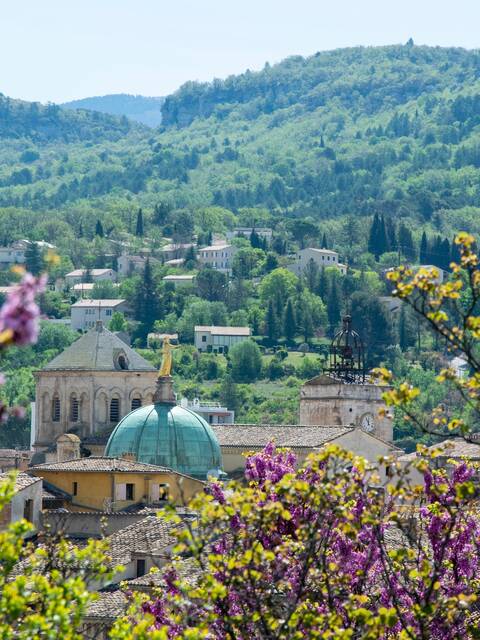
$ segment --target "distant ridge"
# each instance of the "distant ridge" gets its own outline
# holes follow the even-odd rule
[[[112,94],[103,96],[89,97],[64,103],[59,106],[69,109],[85,109],[118,116],[125,116],[130,119],[141,123],[150,127],[156,127],[160,125],[162,117],[161,108],[164,101],[164,97],[147,97],[139,95],[121,94]]]

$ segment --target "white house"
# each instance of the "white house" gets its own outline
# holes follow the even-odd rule
[[[195,326],[194,331],[194,343],[196,348],[201,352],[226,353],[233,345],[248,339],[251,335],[251,331],[249,327],[234,327],[212,326]]]
[[[99,269],[77,269],[66,274],[65,277],[65,284],[70,287],[76,284],[89,281],[89,280],[93,283],[100,281],[107,280],[112,282],[116,282],[116,272],[112,269],[103,268]]]
[[[25,249],[21,247],[17,247],[13,244],[5,247],[0,247],[0,267],[9,267],[15,264],[25,264]]]
[[[38,477],[33,477],[23,472],[19,472],[15,480],[14,495],[11,500],[3,509],[0,513],[0,530],[4,529],[10,524],[24,518],[33,524],[37,530],[40,524],[40,515],[42,507],[42,494],[43,486],[42,479]],[[0,484],[7,479],[9,473],[0,473]]]
[[[313,248],[306,248],[296,252],[293,262],[287,268],[299,276],[303,274],[311,259],[319,268],[326,267],[336,267],[344,275],[347,270],[347,266],[339,262],[339,257],[338,253],[332,250]]]
[[[127,302],[123,299],[84,299],[77,302],[71,306],[71,328],[74,330],[85,331],[95,326],[96,322],[100,320],[107,326],[111,319],[114,312],[119,312],[123,313],[127,312]]]
[[[237,250],[237,248],[229,244],[220,244],[218,245],[213,245],[199,249],[198,254],[198,260],[202,265],[207,266],[207,265],[219,271],[230,271],[232,268],[233,258]]]
[[[228,240],[230,240],[236,237],[241,236],[246,237],[248,240],[251,236],[253,229],[257,235],[263,239],[265,239],[270,243],[272,239],[273,233],[272,229],[268,228],[258,227],[237,227],[231,231],[227,231],[226,236]]]
[[[199,398],[195,398],[191,401],[184,397],[182,397],[179,405],[196,413],[206,420],[210,424],[234,424],[234,411],[222,406],[218,403],[211,401],[200,401]]]
[[[178,274],[180,275],[173,274],[162,277],[162,280],[166,283],[172,283],[175,288],[194,285],[196,276],[194,275]]]

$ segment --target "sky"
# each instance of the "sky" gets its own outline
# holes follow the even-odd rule
[[[290,55],[310,55],[318,51],[350,46],[404,43],[411,37],[418,44],[480,48],[480,0],[12,0],[3,0],[0,5],[0,92],[11,97],[28,100],[61,102],[84,97],[114,93],[125,93],[159,96],[168,95],[189,79],[205,81],[251,70],[261,69],[266,61],[272,64]]]

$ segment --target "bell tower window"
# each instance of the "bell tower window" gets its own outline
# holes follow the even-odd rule
[[[110,402],[110,410],[109,414],[110,422],[114,422],[115,423],[119,421],[120,417],[120,400],[117,398],[112,398]]]
[[[142,406],[142,402],[141,398],[137,397],[136,397],[132,399],[131,404],[131,409],[132,411],[141,407]]]
[[[77,398],[72,396],[71,400],[70,411],[70,420],[73,422],[78,422],[79,418],[79,402]]]
[[[52,409],[52,421],[55,422],[59,422],[60,420],[60,400],[58,396],[57,396],[53,398]]]

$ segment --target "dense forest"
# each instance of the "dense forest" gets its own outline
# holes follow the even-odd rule
[[[409,42],[404,46],[346,49],[289,58],[279,64],[207,84],[188,83],[163,102],[163,127],[154,131],[125,119],[84,110],[66,111],[54,105],[41,106],[2,98],[0,105],[0,133],[3,141],[0,153],[0,207],[8,207],[8,235],[45,234],[45,220],[62,219],[75,235],[81,223],[84,234],[93,236],[96,220],[100,217],[106,229],[129,230],[133,207],[143,206],[146,225],[153,221],[155,206],[166,201],[171,208],[192,211],[213,205],[286,230],[290,220],[321,224],[335,247],[351,262],[368,247],[368,227],[360,219],[380,213],[388,220],[403,220],[419,244],[422,229],[449,237],[459,228],[477,232],[480,165],[480,54],[462,49],[418,47]],[[65,228],[60,224],[57,239],[61,244]],[[33,224],[29,209],[36,212]]]

